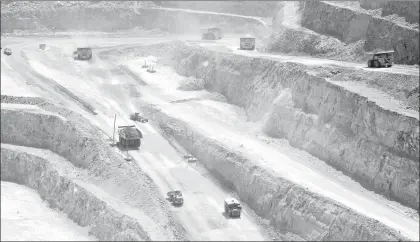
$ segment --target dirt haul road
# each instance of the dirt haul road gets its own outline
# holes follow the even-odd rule
[[[334,66],[353,69],[367,71],[382,72],[408,75],[419,76],[419,70],[418,66],[398,65],[393,64],[392,68],[368,68],[367,63],[365,64],[349,62],[332,60],[305,56],[298,56],[279,54],[274,54],[262,53],[257,50],[252,51],[238,50],[239,46],[239,38],[231,38],[233,37],[212,42],[206,41],[188,41],[187,43],[192,46],[199,46],[216,51],[223,52],[230,52],[235,54],[261,58],[269,59],[282,62],[290,62],[299,63],[310,66],[325,66],[334,67]],[[256,44],[258,47],[258,39]]]
[[[108,135],[112,137],[113,116],[116,112],[118,116],[117,125],[124,125],[133,123],[128,120],[128,115],[135,111],[132,100],[141,95],[143,91],[139,87],[144,89],[149,88],[136,85],[136,80],[126,75],[117,68],[113,68],[101,61],[95,56],[91,63],[83,62],[74,62],[71,57],[69,49],[74,45],[67,40],[51,40],[46,44],[51,47],[46,52],[36,51],[37,43],[31,44],[16,44],[12,46],[16,54],[5,60],[6,64],[13,69],[22,71],[27,70],[27,75],[35,75],[31,68],[37,73],[54,81],[66,88],[95,108],[97,115],[90,114],[79,104],[63,94],[58,93],[48,87],[52,84],[38,77],[40,89],[39,93],[44,96],[54,92],[57,98],[68,105],[91,117],[91,122],[97,125]],[[243,218],[239,220],[228,220],[222,216],[223,208],[222,200],[229,194],[209,180],[205,173],[188,164],[180,157],[169,143],[149,124],[142,124],[137,127],[144,132],[145,137],[140,151],[131,151],[130,155],[134,157],[139,166],[151,176],[164,194],[170,189],[179,188],[185,193],[185,204],[183,208],[174,208],[174,213],[178,215],[179,219],[193,239],[214,240],[239,240],[243,239],[251,240],[268,239],[267,232],[257,225],[257,218],[245,211]],[[392,227],[400,230],[414,240],[418,239],[418,221],[413,220],[386,206],[385,201],[384,204],[370,211],[368,215],[377,219]],[[324,188],[333,193],[333,197],[350,207],[358,203],[371,203],[374,208],[376,203],[366,192],[351,191],[352,187],[336,189],[340,184],[312,172],[313,178],[312,182],[321,181]],[[290,164],[297,174],[305,170],[301,166]],[[223,133],[224,129],[217,124],[208,122],[213,127]],[[347,192],[357,194],[357,197],[342,195]],[[160,93],[156,92],[156,102],[164,102],[158,98]],[[19,49],[23,52],[28,61],[20,56]],[[97,45],[105,44],[106,40],[101,40]],[[149,40],[143,43],[147,44],[158,40]],[[191,122],[195,123],[194,116],[190,116]],[[206,120],[199,119],[195,125]],[[307,180],[305,185],[309,185],[311,181]],[[306,59],[300,57],[301,62]],[[153,92],[153,85],[149,90]]]
[[[106,65],[96,58],[90,62],[74,62],[70,50],[75,42],[66,45],[60,40],[47,41],[47,51],[37,50],[38,43],[10,44],[14,54],[6,58],[1,57],[4,65],[9,67],[6,71],[18,72],[20,80],[33,80],[33,84],[38,88],[32,90],[43,97],[48,96],[65,105],[66,107],[81,113],[101,129],[110,137],[112,137],[113,124],[113,116],[117,113],[117,125],[135,124],[128,119],[129,114],[136,111],[130,100],[137,95],[135,81],[123,73]],[[144,136],[143,143],[139,151],[130,151],[129,153],[137,164],[149,175],[159,188],[164,197],[169,190],[179,189],[183,192],[185,202],[183,206],[178,208],[174,207],[173,212],[185,229],[190,240],[270,240],[275,236],[261,225],[258,218],[245,208],[240,219],[227,219],[223,213],[224,209],[223,200],[231,195],[208,178],[205,171],[201,171],[185,161],[182,157],[154,127],[149,124],[136,124],[137,128],[141,130]],[[72,98],[64,92],[59,90],[58,85],[73,93],[76,98]],[[92,106],[96,115],[91,112],[81,103]],[[149,41],[145,39],[144,43],[155,43],[159,40]],[[106,45],[106,40],[102,39],[97,42]]]

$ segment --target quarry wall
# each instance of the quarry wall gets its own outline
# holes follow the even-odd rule
[[[419,1],[401,1],[379,0],[360,0],[360,6],[365,9],[377,9],[382,8],[382,16],[386,16],[394,14],[404,17],[407,22],[414,23],[419,23]]]
[[[315,194],[306,189],[279,177],[255,165],[238,150],[232,149],[213,139],[203,132],[180,120],[172,117],[151,107],[143,106],[142,110],[153,120],[168,137],[173,138],[200,161],[218,180],[237,193],[241,200],[249,206],[259,215],[268,220],[282,236],[282,240],[351,240],[355,241],[364,240],[395,240],[404,238],[399,233],[377,222],[354,212],[331,200]]]
[[[173,66],[179,74],[205,79],[205,89],[224,95],[230,103],[244,108],[250,121],[265,119],[264,131],[272,137],[285,138],[294,146],[303,149],[349,175],[366,187],[418,210],[419,194],[419,154],[419,136],[418,119],[387,110],[370,101],[366,98],[307,73],[303,65],[291,63],[280,63],[270,60],[209,51],[201,48],[179,44],[172,53]],[[291,91],[290,98],[280,98],[285,91]]]
[[[63,8],[52,10],[38,10],[19,12],[2,12],[1,17],[1,30],[5,33],[9,33],[15,30],[35,30],[44,28],[51,29],[58,31],[70,30],[91,31],[113,31],[138,27],[142,27],[146,29],[153,29],[157,28],[172,33],[200,33],[200,29],[216,25],[223,29],[226,32],[237,32],[246,31],[249,25],[253,25],[262,26],[259,22],[252,19],[237,17],[218,15],[165,10],[152,8],[117,8],[73,7],[71,8]]]
[[[419,30],[403,26],[389,20],[372,16],[366,13],[359,12],[351,9],[335,6],[324,2],[316,1],[300,2],[300,10],[302,15],[301,22],[302,26],[318,33],[334,37],[346,43],[352,43],[363,39],[366,40],[364,48],[368,52],[376,50],[386,50],[393,49],[395,52],[395,62],[405,64],[419,64]]]
[[[86,188],[75,182],[72,178],[65,175],[65,173],[50,161],[35,155],[27,153],[18,149],[18,147],[2,144],[1,161],[1,180],[13,182],[27,186],[37,191],[43,200],[47,201],[51,206],[67,214],[69,218],[84,227],[89,226],[89,234],[93,235],[100,240],[146,241],[150,239],[139,223],[130,217],[117,211],[98,198]]]
[[[103,133],[92,126],[84,118],[79,115],[36,98],[13,97],[2,95],[1,124],[1,139],[3,143],[49,150],[71,162],[72,166],[85,170],[93,177],[92,182],[102,189],[108,191],[112,191],[112,197],[121,201],[120,207],[125,206],[145,214],[150,220],[144,219],[140,226],[148,233],[146,235],[152,239],[160,240],[164,239],[175,240],[183,240],[184,236],[175,223],[167,205],[150,178],[139,167],[128,165],[109,145],[105,140]],[[27,106],[42,107],[38,110],[33,109],[27,111],[9,107],[3,103],[18,104],[23,104]],[[156,234],[154,227],[159,227],[162,232]],[[30,166],[30,161],[26,164],[22,158],[22,164]],[[115,238],[108,233],[105,238]],[[19,172],[29,172],[27,171],[15,171]],[[117,232],[114,236],[119,236]],[[102,219],[111,219],[105,217]]]

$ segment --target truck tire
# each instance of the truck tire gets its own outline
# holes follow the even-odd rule
[[[380,65],[379,61],[374,61],[374,67],[376,68],[380,68]]]
[[[370,60],[369,59],[367,64],[370,69],[372,66],[372,61]]]

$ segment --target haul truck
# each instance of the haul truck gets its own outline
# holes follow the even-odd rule
[[[254,50],[255,48],[255,38],[251,37],[242,37],[244,38],[240,38],[240,48],[238,49],[243,50]]]
[[[73,52],[73,56],[75,60],[90,60],[92,57],[92,48],[86,47],[82,48],[77,48],[77,50]]]

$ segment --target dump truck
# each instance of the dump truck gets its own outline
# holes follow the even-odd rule
[[[10,56],[12,53],[11,49],[9,48],[5,48],[4,50],[4,54]]]
[[[174,205],[179,206],[183,205],[184,202],[183,195],[180,190],[175,190],[167,193],[168,201],[172,203]]]
[[[39,49],[44,50],[45,50],[46,46],[46,44],[39,44]]]
[[[128,126],[118,126],[118,128],[119,142],[116,144],[120,147],[131,148],[139,148],[141,144],[141,140],[143,136],[142,132],[135,127],[135,125],[132,125]]]
[[[254,50],[255,48],[255,38],[251,37],[243,37],[241,38],[240,39],[240,48],[238,49],[243,50]]]
[[[81,48],[77,48],[77,50],[73,52],[73,56],[75,60],[90,60],[92,57],[92,48],[88,47],[85,47]]]
[[[139,115],[140,114],[136,112],[136,113],[130,115],[130,119],[134,121],[138,121],[142,123],[147,123],[148,121],[148,119],[143,117]]]
[[[226,200],[225,198],[224,204],[225,214],[229,217],[241,217],[242,207],[239,201],[233,198],[227,198]]]
[[[394,56],[393,58],[394,51],[383,51],[379,52],[373,53],[372,59],[368,60],[368,67],[373,67],[377,68],[384,67],[392,67],[392,66],[394,62]]]
[[[209,29],[202,30],[202,39],[205,40],[217,40],[222,38],[222,33],[220,28],[207,28]]]

